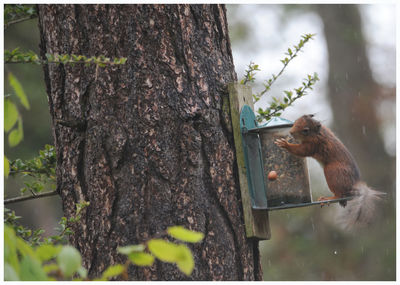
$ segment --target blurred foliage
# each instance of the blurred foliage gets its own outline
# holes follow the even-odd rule
[[[81,256],[77,249],[68,245],[64,245],[44,244],[33,246],[20,237],[16,235],[14,229],[8,225],[5,225],[4,236],[4,277],[5,281],[40,281],[63,280],[71,280],[74,274],[78,274],[79,278],[74,278],[74,280],[81,280],[87,277],[87,271],[82,267],[81,260]]]
[[[56,152],[54,146],[49,145],[45,145],[44,149],[39,151],[39,156],[35,157],[32,159],[24,161],[20,159],[17,159],[11,162],[10,163],[9,175],[13,177],[18,175],[20,180],[24,180],[25,177],[32,177],[34,181],[32,184],[24,182],[25,186],[21,190],[21,195],[28,191],[34,194],[37,194],[43,191],[43,189],[49,189],[54,190],[56,185],[55,166],[56,168]]]
[[[42,67],[35,65],[11,64],[6,64],[4,67],[4,92],[6,99],[11,101],[18,109],[18,114],[23,119],[23,140],[15,147],[11,148],[7,142],[4,146],[4,151],[7,156],[9,162],[9,171],[13,171],[10,165],[18,159],[25,164],[28,161],[34,162],[37,157],[38,150],[42,149],[45,144],[53,144],[50,125],[50,115],[48,110],[47,99],[43,77]],[[28,239],[35,238],[34,232],[49,236],[57,232],[53,229],[62,215],[61,205],[58,197],[49,198],[12,204],[8,208],[10,209],[9,213],[15,212],[23,218],[18,219],[18,224],[21,235],[23,232],[22,227],[33,230],[27,230],[26,234],[32,233]],[[24,50],[32,49],[35,53],[39,52],[38,48],[39,36],[37,18],[20,22],[18,24],[10,25],[4,32],[4,48],[12,50],[17,46]],[[21,189],[26,188],[29,193],[35,189],[40,190],[39,184],[35,184],[36,178],[26,173],[12,173],[8,178],[4,180],[5,198],[19,196],[21,195]],[[16,92],[20,85],[27,100],[28,104]],[[55,188],[46,182],[40,184],[44,185],[43,190]],[[10,73],[19,82],[16,84],[10,81]],[[15,163],[13,167],[18,167]]]
[[[230,28],[230,37],[232,41],[235,41],[246,42],[246,41],[249,37],[249,32],[251,32],[249,27],[245,21],[239,20],[231,27]]]
[[[17,105],[12,98],[18,97],[20,103],[24,108],[28,110],[30,109],[30,105],[26,95],[21,85],[15,76],[10,72],[8,76],[8,81],[14,92],[13,94],[4,94],[4,130],[8,135],[8,143],[10,147],[15,147],[22,141],[23,137],[23,128],[22,117],[19,112]],[[5,155],[4,160],[5,169],[4,172],[5,177],[7,178],[9,173],[9,161]],[[17,127],[13,127],[17,125]]]
[[[130,245],[117,248],[119,253],[127,256],[127,262],[110,266],[105,270],[100,278],[95,280],[106,280],[112,277],[120,275],[123,280],[128,280],[127,275],[128,268],[130,265],[139,266],[150,266],[154,263],[156,258],[163,262],[171,263],[175,264],[181,272],[190,277],[195,265],[193,255],[187,244],[172,242],[160,238],[167,235],[181,242],[192,243],[197,243],[202,241],[204,237],[204,234],[199,232],[189,230],[181,226],[173,226],[166,229],[166,232],[160,234],[158,238],[153,238],[147,241],[137,245]]]
[[[9,159],[13,160],[17,158],[26,159],[34,156],[38,149],[42,148],[46,144],[52,144],[51,130],[50,125],[50,115],[48,111],[46,94],[44,86],[42,67],[34,65],[9,64],[5,65],[4,79],[5,85],[4,94],[9,95],[7,99],[12,100],[14,104],[23,106],[15,93],[14,89],[10,83],[9,74],[12,74],[18,81],[23,88],[26,97],[29,101],[29,108],[18,108],[19,114],[22,118],[30,118],[23,121],[24,133],[25,140],[21,141],[17,148],[11,149],[8,144],[5,144],[5,153],[7,153]],[[39,53],[38,47],[39,35],[37,27],[37,19],[33,19],[10,26],[4,33],[4,49],[13,50],[17,45],[22,49],[33,49],[34,52]],[[6,189],[8,188],[6,183]]]
[[[16,216],[15,211],[11,211],[10,209],[4,208],[4,224],[10,226],[8,227],[12,227],[16,234],[18,236],[29,242],[30,244],[35,245],[39,245],[42,237],[43,232],[45,232],[41,229],[34,231],[31,230],[19,224],[18,221],[22,217],[17,215]]]
[[[76,210],[74,215],[70,218],[62,217],[59,222],[59,227],[57,228],[58,234],[47,237],[44,236],[45,230],[40,228],[34,231],[24,226],[19,223],[21,216],[16,216],[15,211],[5,208],[4,211],[4,224],[12,228],[17,236],[27,241],[30,245],[35,246],[43,244],[67,244],[68,242],[67,237],[73,233],[71,226],[74,224],[79,222],[81,218],[81,214],[84,209],[90,205],[90,203],[86,201],[82,201],[76,204]]]
[[[67,54],[52,54],[46,53],[46,60],[40,59],[38,55],[32,51],[26,52],[21,52],[18,47],[12,50],[5,50],[4,55],[4,59],[6,64],[26,63],[39,64],[49,64],[53,63],[60,64],[83,64],[87,65],[94,64],[100,67],[104,67],[107,65],[118,65],[126,63],[127,58],[117,58],[111,59],[106,57],[102,55],[97,57],[93,56],[91,57],[87,57],[83,55]]]
[[[256,49],[257,47],[252,41],[252,32],[251,28],[248,23],[247,19],[240,16],[241,5],[227,5],[227,16],[231,18],[235,16],[235,20],[231,26],[231,21],[228,21],[229,29],[229,33],[230,41],[236,45],[239,45],[246,48],[246,50]]]
[[[118,252],[122,255],[126,256],[126,262],[122,264],[117,264],[111,265],[104,271],[100,277],[93,279],[89,279],[87,275],[87,271],[82,265],[82,259],[81,255],[77,249],[69,245],[62,245],[47,241],[42,243],[35,242],[29,243],[16,233],[14,228],[6,223],[4,234],[4,277],[5,281],[41,281],[72,280],[76,281],[83,280],[104,281],[119,277],[124,280],[128,280],[128,267],[132,265],[137,266],[151,266],[157,257],[160,261],[176,264],[180,271],[187,275],[191,274],[194,268],[194,258],[188,246],[182,243],[177,243],[158,238],[151,239],[144,243],[136,245],[130,245],[117,248]],[[202,233],[191,231],[179,226],[175,226],[167,229],[166,233],[179,241],[196,243],[201,241],[204,236]],[[30,236],[25,229],[25,235]]]
[[[35,5],[31,5],[11,4],[8,4],[4,5],[4,28],[6,29],[9,25],[37,17],[37,14]]]

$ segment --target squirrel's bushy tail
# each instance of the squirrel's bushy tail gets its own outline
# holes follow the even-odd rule
[[[375,213],[377,202],[381,200],[386,193],[380,192],[372,189],[367,186],[364,182],[360,181],[354,185],[353,189],[355,197],[347,203],[346,207],[338,211],[337,221],[341,227],[347,230],[366,226],[371,223],[375,215]]]

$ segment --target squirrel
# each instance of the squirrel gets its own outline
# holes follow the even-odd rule
[[[386,194],[369,188],[366,183],[360,180],[360,172],[357,163],[349,151],[330,129],[324,126],[318,121],[312,118],[315,115],[304,115],[296,120],[289,132],[294,139],[301,142],[298,144],[289,143],[286,139],[282,138],[275,141],[276,145],[286,150],[295,155],[302,157],[312,157],[318,161],[323,167],[326,181],[330,190],[334,195],[333,197],[320,197],[317,201],[324,201],[347,197],[354,197],[351,201],[344,200],[339,202],[340,206],[348,207],[339,214],[338,221],[345,229],[350,229],[357,226],[364,226],[370,223],[373,219],[377,201],[381,200],[381,197]]]

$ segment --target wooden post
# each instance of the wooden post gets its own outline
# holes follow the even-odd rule
[[[268,240],[271,236],[269,223],[268,210],[254,210],[251,206],[251,200],[248,187],[245,163],[240,128],[240,111],[245,104],[254,109],[251,87],[240,84],[235,82],[228,85],[231,117],[233,130],[239,176],[242,202],[247,238],[256,238],[262,240]]]

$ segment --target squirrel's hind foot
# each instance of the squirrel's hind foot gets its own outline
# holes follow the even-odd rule
[[[340,199],[340,197],[333,196],[331,197],[320,197],[316,200],[319,201],[328,201],[327,203],[321,203],[321,209],[324,205],[328,205],[329,207],[330,203],[329,201],[330,201],[331,200]]]

